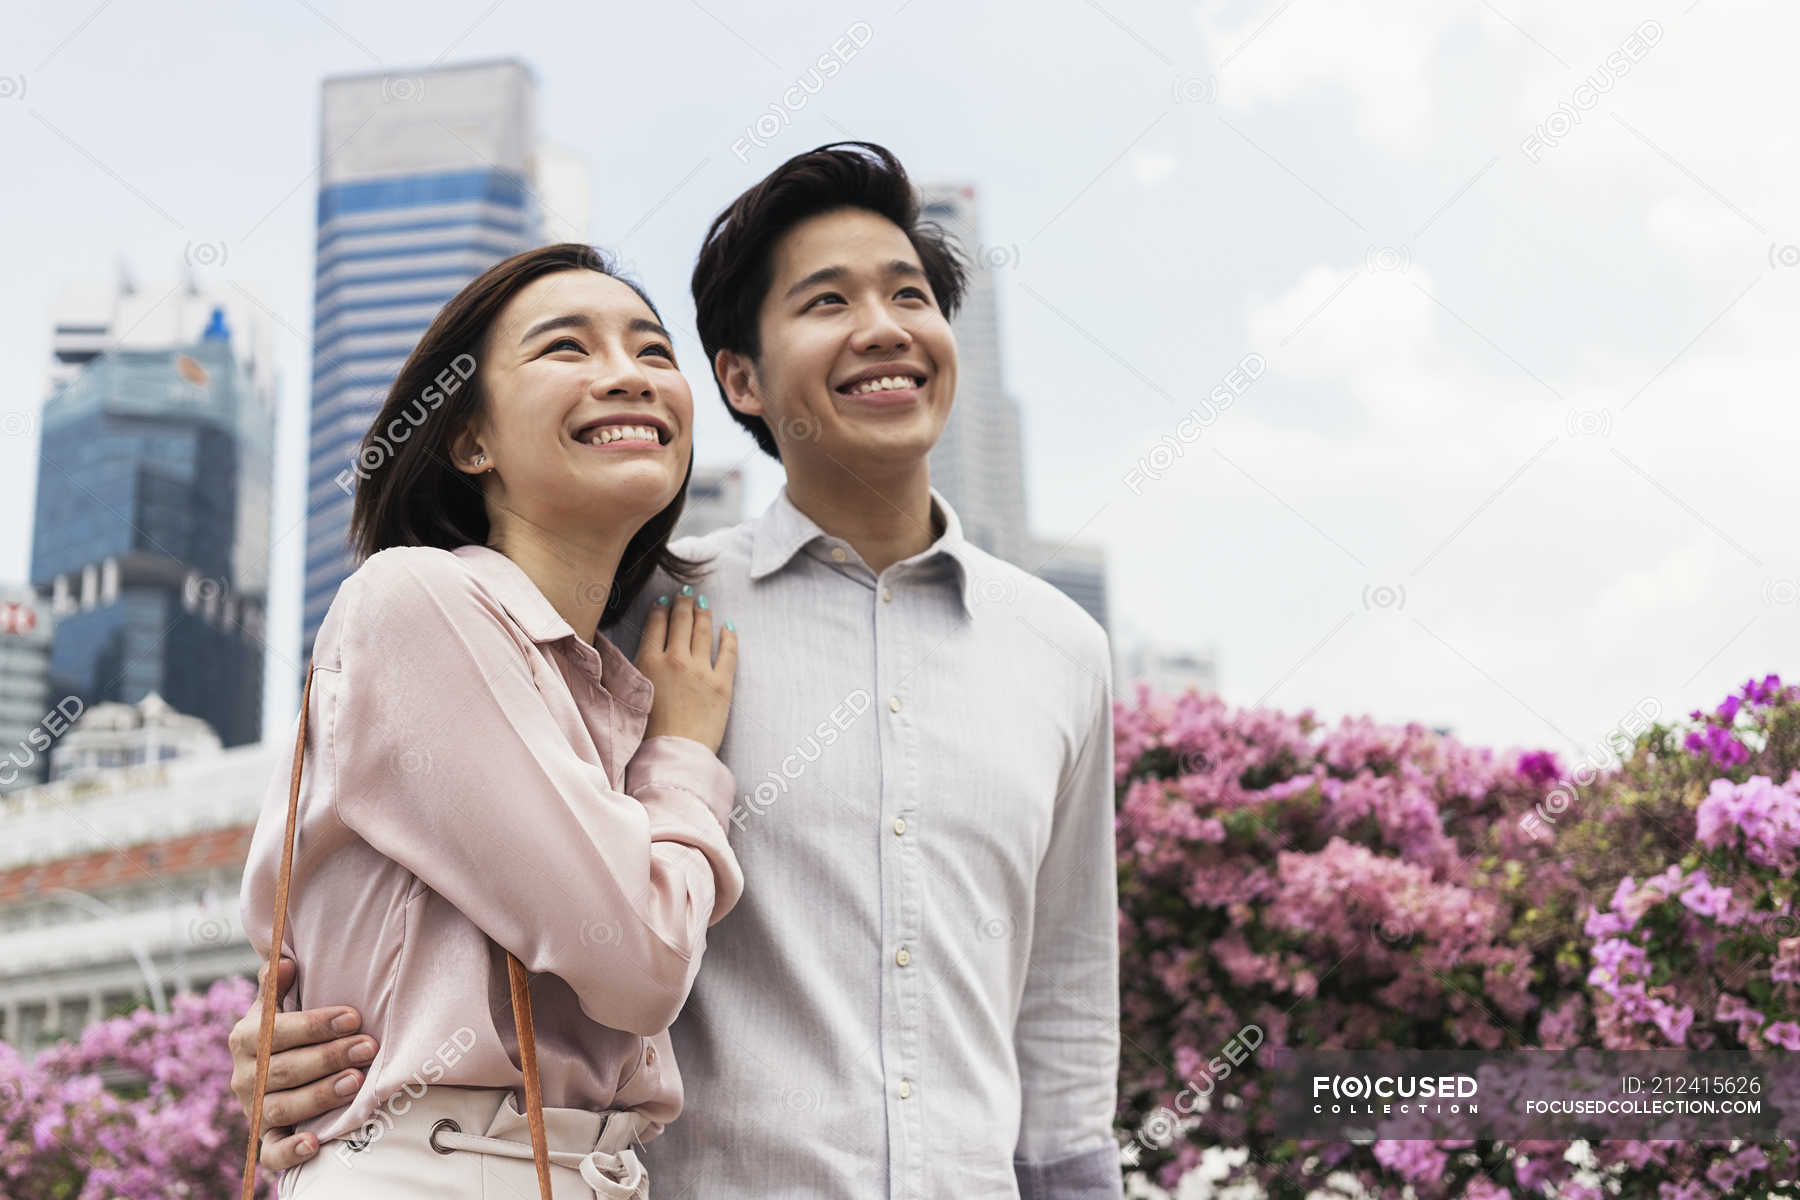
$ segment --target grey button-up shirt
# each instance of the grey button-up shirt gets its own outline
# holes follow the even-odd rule
[[[966,542],[956,513],[932,490],[945,531],[929,549],[874,574],[846,541],[829,536],[793,505],[784,489],[760,518],[672,546],[683,557],[710,560],[703,591],[719,628],[730,617],[741,633],[732,716],[718,755],[737,777],[728,833],[746,882],[735,910],[710,929],[696,985],[670,1031],[686,1107],[644,1154],[658,1196],[941,1200],[946,1197],[1120,1197],[1120,1161],[1112,1132],[1118,1072],[1118,970],[1110,658],[1103,630],[1058,589]],[[674,589],[660,573],[608,636],[631,655],[654,596]]]

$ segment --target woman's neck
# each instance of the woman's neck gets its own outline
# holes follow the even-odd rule
[[[585,531],[581,539],[555,534],[524,522],[511,522],[504,528],[491,531],[488,544],[503,553],[520,567],[579,638],[593,645],[629,536],[609,540],[596,531]]]

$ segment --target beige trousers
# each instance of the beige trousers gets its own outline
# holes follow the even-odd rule
[[[277,1191],[278,1200],[540,1200],[527,1119],[517,1107],[510,1090],[435,1085],[415,1100],[404,1094],[390,1099],[356,1135],[323,1143],[316,1157],[282,1174]],[[634,1111],[600,1111],[546,1107],[544,1114],[554,1200],[648,1200],[648,1176],[633,1145],[648,1122]]]

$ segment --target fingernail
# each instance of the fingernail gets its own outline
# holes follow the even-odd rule
[[[340,1078],[334,1086],[335,1092],[341,1096],[348,1096],[354,1093],[360,1084],[358,1078],[353,1072]]]
[[[369,1041],[362,1041],[355,1044],[351,1049],[348,1056],[351,1062],[360,1065],[366,1064],[372,1061],[375,1051],[374,1044]]]
[[[680,593],[684,596],[690,596],[694,595],[694,588],[690,585],[683,585],[680,589]]]
[[[697,600],[697,607],[702,610],[708,609],[708,601],[704,594],[701,594]]]
[[[735,632],[736,628],[732,620],[728,619],[725,622],[725,628],[729,631]]]
[[[655,602],[657,606],[667,606],[670,602],[670,597],[666,594],[658,596]]]
[[[303,1140],[296,1146],[296,1152],[299,1157],[310,1157],[316,1150],[316,1144],[309,1140]]]
[[[331,1021],[331,1028],[335,1033],[342,1034],[351,1032],[357,1028],[358,1022],[356,1014],[352,1013],[343,1013]]]

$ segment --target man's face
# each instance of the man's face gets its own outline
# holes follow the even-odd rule
[[[744,364],[739,387],[728,378],[727,387],[745,410],[760,412],[771,428],[789,472],[813,463],[882,475],[927,456],[943,431],[954,398],[957,372],[956,342],[909,240],[898,225],[866,209],[844,209],[813,216],[787,232],[772,249],[772,282],[759,315],[761,353],[754,365]]]

